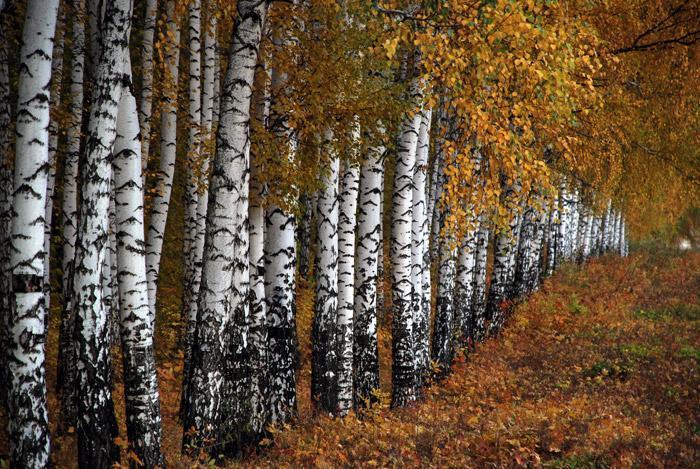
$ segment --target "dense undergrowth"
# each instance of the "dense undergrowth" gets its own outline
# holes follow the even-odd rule
[[[513,466],[585,468],[600,467],[691,467],[700,460],[700,374],[700,253],[642,252],[625,259],[608,257],[592,261],[584,267],[565,266],[536,293],[519,305],[501,335],[478,346],[476,351],[460,357],[448,379],[429,388],[423,401],[410,409],[392,410],[382,403],[360,418],[333,419],[313,414],[309,395],[310,363],[309,336],[313,296],[311,288],[299,288],[299,333],[302,365],[299,378],[300,416],[294,427],[274,430],[262,449],[228,465],[279,467],[402,466],[465,467]],[[164,450],[170,468],[215,463],[204,456],[197,462],[180,457],[181,428],[177,419],[182,364],[177,347],[177,325],[162,320],[159,335],[159,368],[164,426]],[[58,404],[54,390],[56,361],[57,327],[55,315],[48,341],[48,373],[54,461],[59,468],[74,465],[75,443],[71,428],[59,435],[57,421]],[[388,403],[390,351],[389,322],[384,319],[380,335],[383,388],[379,395]],[[115,403],[124,436],[124,414],[119,362],[115,362]],[[163,314],[177,318],[176,290],[163,303]],[[0,432],[0,454],[7,454],[6,436]]]

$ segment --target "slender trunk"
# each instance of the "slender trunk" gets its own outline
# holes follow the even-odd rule
[[[51,71],[51,79],[50,108],[54,115],[50,120],[49,129],[49,162],[44,220],[44,280],[43,284],[45,299],[46,311],[50,311],[51,291],[51,284],[50,279],[51,267],[50,263],[51,257],[51,240],[53,220],[53,200],[55,189],[55,182],[57,159],[57,153],[59,137],[59,124],[57,120],[57,112],[60,107],[63,76],[63,65],[65,26],[65,8],[59,8],[59,17],[56,30]]]
[[[110,151],[116,138],[117,111],[121,93],[122,67],[127,56],[132,8],[131,0],[120,0],[108,4],[104,17],[101,50],[97,66],[82,170],[82,193],[77,234],[73,292],[76,315],[75,337],[77,360],[77,424],[79,463],[80,467],[104,467],[119,460],[119,450],[114,441],[117,431],[110,386],[111,382],[108,335],[109,324],[102,288],[105,272],[105,259],[108,241],[108,215],[110,199],[111,163]]]
[[[354,385],[355,403],[357,407],[369,405],[376,400],[376,392],[379,388],[379,370],[377,320],[378,287],[381,280],[378,274],[379,257],[382,247],[380,235],[381,221],[381,209],[383,200],[381,187],[384,175],[384,146],[377,146],[368,148],[368,157],[362,162],[360,181],[357,244],[357,260],[355,272],[354,351],[355,380]]]
[[[499,230],[495,237],[494,252],[494,262],[486,308],[487,316],[490,320],[489,333],[493,335],[499,331],[505,319],[508,307],[507,301],[511,267],[511,256],[517,233],[518,218],[516,208],[511,208],[507,224]],[[513,196],[514,192],[512,185],[507,185],[504,189],[503,203],[508,204]]]
[[[7,362],[10,384],[7,400],[11,461],[13,467],[49,467],[50,441],[48,423],[45,371],[46,310],[43,290],[44,274],[44,216],[46,204],[48,169],[50,93],[46,86],[50,80],[54,34],[59,0],[28,0],[20,53],[20,68],[16,125],[16,137],[11,229],[10,265],[13,289],[7,326]]]
[[[201,76],[201,57],[200,24],[201,5],[199,0],[194,0],[188,6],[189,56],[188,120],[187,125],[188,132],[187,151],[187,177],[184,195],[185,212],[183,241],[184,261],[182,310],[181,315],[183,320],[192,329],[197,316],[197,302],[201,277],[201,256],[197,248],[197,240],[200,225],[199,214],[199,205],[200,200],[199,189],[201,178],[201,162],[204,156],[201,151],[201,123],[202,119]],[[191,329],[185,338],[185,356],[189,358],[191,341]],[[187,359],[184,366],[188,369],[183,376],[188,376],[189,364]]]
[[[455,334],[458,340],[457,344],[463,347],[467,347],[469,339],[474,335],[472,329],[473,322],[472,315],[472,302],[474,295],[474,282],[477,251],[477,244],[478,230],[476,226],[473,228],[468,228],[461,242],[457,263],[454,296],[454,308],[455,324],[457,328]]]
[[[72,301],[73,278],[78,211],[78,172],[80,153],[84,89],[83,85],[85,58],[85,33],[82,17],[85,6],[84,0],[77,0],[73,11],[72,36],[68,114],[68,127],[66,131],[63,184],[62,211],[63,240],[62,281],[63,306],[60,327],[57,383],[61,404],[62,413],[67,425],[75,425],[75,351],[73,341],[75,322],[75,313]]]
[[[520,298],[524,297],[528,294],[529,282],[529,277],[531,266],[531,258],[530,254],[534,248],[535,236],[535,221],[536,213],[533,204],[533,199],[535,195],[531,194],[524,208],[520,233],[517,248],[517,257],[514,286],[515,298]]]
[[[420,390],[430,371],[429,336],[430,304],[430,297],[426,298],[424,281],[426,277],[425,273],[430,271],[430,263],[425,264],[427,245],[426,241],[427,217],[426,194],[426,177],[428,162],[429,144],[432,110],[423,110],[420,114],[421,119],[419,127],[416,156],[413,178],[412,199],[411,256],[411,279],[413,286],[412,299],[411,297],[414,324],[413,333],[417,386]]]
[[[297,233],[299,248],[299,275],[306,280],[308,277],[310,265],[311,245],[312,232],[313,210],[311,196],[308,194],[301,194],[300,200],[301,217],[297,229]]]
[[[412,116],[406,116],[402,121],[398,144],[392,203],[392,227],[391,250],[392,278],[392,306],[393,312],[392,335],[392,407],[403,407],[416,400],[416,368],[414,346],[414,321],[412,303],[411,250],[411,227],[412,223],[413,179],[415,168],[418,133],[421,121],[420,112]],[[414,82],[414,87],[419,86]]]
[[[142,161],[142,177],[145,181],[145,176],[149,158],[151,129],[154,63],[153,58],[154,42],[157,20],[158,0],[146,0],[145,5],[145,11],[143,29],[141,57],[141,73],[142,81],[139,111],[139,119],[141,139]]]
[[[10,380],[7,369],[7,352],[10,346],[8,339],[9,324],[7,323],[10,313],[12,280],[10,262],[10,249],[12,222],[12,209],[13,175],[11,160],[12,130],[12,113],[10,101],[10,84],[8,54],[8,46],[3,42],[0,46],[0,291],[4,293],[0,297],[0,368],[0,405],[6,406]],[[6,37],[5,22],[0,17],[0,36]]]
[[[486,214],[482,212],[479,217],[479,228],[477,233],[476,250],[476,254],[474,264],[474,281],[472,307],[472,342],[482,341],[486,331],[486,288],[487,266],[489,235],[488,220]]]
[[[359,168],[356,164],[345,160],[341,166],[341,173],[339,203],[338,244],[338,298],[336,331],[337,357],[337,388],[336,403],[337,410],[340,415],[346,415],[353,407],[353,369],[354,301],[355,285],[354,281],[355,263],[355,244],[357,221],[357,209],[359,182]],[[359,122],[354,129],[354,144],[359,146]]]
[[[250,195],[249,214],[250,241],[250,320],[249,342],[251,367],[251,398],[252,417],[250,422],[251,436],[256,444],[265,434],[269,411],[267,330],[266,317],[267,311],[265,299],[265,259],[264,255],[265,223],[263,199],[265,194],[265,187],[262,181],[263,163],[261,155],[251,151]],[[266,108],[268,89],[268,72],[260,62],[256,69],[252,109],[252,119],[255,123],[253,132],[264,130],[267,114]],[[255,134],[252,139],[255,143]]]
[[[439,378],[446,376],[449,372],[453,357],[454,308],[455,270],[455,261],[456,251],[453,246],[454,239],[451,235],[447,234],[439,237],[438,258],[437,290],[432,342],[431,359],[440,367],[435,376]],[[446,218],[450,214],[446,206],[441,207],[440,224],[445,227]]]
[[[323,176],[321,189],[318,194],[317,211],[317,228],[318,236],[317,257],[315,273],[316,279],[316,296],[312,329],[312,398],[318,409],[333,414],[336,410],[337,360],[336,327],[338,292],[338,198],[339,160],[335,154],[331,154],[329,164],[329,172]],[[326,131],[324,146],[333,152],[332,132]]]
[[[265,254],[265,293],[268,308],[267,315],[268,337],[270,401],[269,412],[269,423],[276,425],[284,425],[297,415],[296,382],[296,367],[297,361],[295,284],[296,255],[295,234],[296,221],[294,215],[273,204],[266,209]],[[279,156],[288,158],[290,162],[294,161],[298,145],[297,137],[284,117],[287,112],[283,109],[278,109],[276,103],[272,103],[270,121],[276,123],[273,128],[279,147],[288,149]],[[273,97],[282,94],[288,77],[282,70],[273,69],[271,79],[271,93]]]
[[[129,448],[145,467],[156,467],[165,465],[161,448],[161,420],[156,368],[153,350],[154,321],[149,312],[145,260],[141,150],[139,136],[140,132],[131,80],[131,64],[127,54],[123,80],[123,90],[119,104],[117,124],[117,136],[114,146],[114,176],[116,211],[115,230],[118,234],[117,259],[120,300],[120,320],[124,375],[124,388],[126,400],[126,419]]]
[[[155,316],[155,309],[159,269],[172,188],[175,166],[176,153],[177,109],[177,101],[178,97],[177,88],[179,68],[179,54],[180,32],[177,15],[175,8],[175,0],[168,0],[167,7],[167,42],[164,48],[164,59],[166,66],[163,94],[161,106],[160,164],[156,177],[156,193],[152,201],[152,209],[146,237],[147,266],[149,299],[149,307],[151,315]]]
[[[188,309],[183,311],[183,319],[185,323],[185,330],[183,340],[184,359],[183,366],[183,386],[180,407],[180,415],[182,419],[189,401],[188,388],[191,377],[190,373],[192,350],[197,317],[197,301],[201,285],[202,263],[206,226],[206,218],[208,206],[209,168],[214,141],[213,123],[214,113],[214,104],[219,94],[215,86],[215,80],[217,63],[216,58],[216,33],[217,25],[216,16],[210,11],[204,38],[204,55],[202,80],[201,113],[202,150],[197,183],[198,189],[196,221],[196,231],[193,248],[192,285],[193,290]]]
[[[192,359],[188,409],[185,413],[183,447],[192,449],[215,443],[219,449],[239,446],[242,430],[239,417],[230,401],[244,384],[238,373],[244,368],[237,361],[244,359],[247,337],[247,327],[249,304],[249,266],[248,219],[250,116],[251,96],[262,30],[267,10],[267,3],[250,0],[240,0],[238,4],[229,56],[229,62],[221,98],[220,126],[218,127],[216,151],[211,178],[202,274],[198,305],[198,313]]]

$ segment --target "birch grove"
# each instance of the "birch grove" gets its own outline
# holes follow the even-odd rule
[[[476,6],[448,0],[439,8],[429,3],[238,0],[232,4],[218,0],[17,0],[0,2],[0,300],[0,454],[7,443],[9,467],[165,467],[227,465],[227,459],[265,465],[292,427],[309,432],[316,424],[363,426],[369,436],[388,415],[418,415],[437,389],[451,389],[450,373],[460,373],[530,325],[517,319],[525,308],[550,295],[556,282],[572,282],[604,263],[628,266],[641,251],[693,240],[697,173],[686,128],[647,142],[651,124],[637,128],[622,115],[619,95],[635,102],[624,109],[657,109],[661,82],[639,81],[650,96],[631,96],[630,52],[646,54],[652,49],[608,35],[609,19],[574,14],[556,2],[489,2]],[[679,37],[659,44],[691,76],[695,57],[676,55]],[[696,104],[675,77],[668,85],[679,101],[675,112],[685,113]],[[421,451],[429,430],[420,427],[412,451]],[[314,464],[356,464],[352,461],[314,459]],[[298,445],[317,445],[325,429]],[[652,34],[671,34],[679,25],[672,23]],[[648,173],[655,183],[639,182]]]

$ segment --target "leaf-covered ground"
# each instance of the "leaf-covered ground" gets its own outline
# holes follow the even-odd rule
[[[638,254],[626,259],[608,257],[590,262],[585,268],[565,267],[517,309],[500,336],[484,343],[456,365],[450,378],[429,388],[423,401],[410,409],[391,411],[382,405],[360,419],[352,416],[341,421],[313,415],[309,402],[309,332],[312,293],[302,288],[299,299],[299,326],[303,368],[300,373],[300,420],[291,428],[277,430],[265,449],[231,465],[258,467],[416,466],[449,467],[699,467],[700,451],[700,254]],[[194,462],[179,457],[181,430],[176,420],[181,366],[177,353],[159,353],[166,458],[171,467],[190,467]],[[59,467],[74,465],[74,436],[66,435],[54,439],[54,460]],[[388,324],[381,331],[382,379],[388,384],[389,352]],[[49,386],[55,374],[55,350],[49,349]],[[118,384],[114,399],[122,403],[122,392]],[[123,405],[117,406],[123,434]],[[51,388],[51,410],[58,410]]]

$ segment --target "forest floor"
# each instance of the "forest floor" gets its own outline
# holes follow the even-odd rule
[[[590,261],[585,267],[565,266],[516,309],[500,336],[480,344],[477,350],[458,360],[449,378],[428,388],[422,401],[409,409],[393,410],[382,404],[360,418],[333,419],[313,415],[309,397],[310,355],[309,335],[313,295],[309,287],[299,289],[299,334],[303,360],[299,380],[300,419],[291,427],[275,430],[272,439],[263,442],[266,447],[240,461],[226,464],[254,467],[379,467],[398,466],[455,467],[506,467],[519,466],[565,468],[630,467],[699,467],[700,459],[700,253],[641,253],[622,259],[610,256]],[[182,363],[174,341],[160,329],[158,355],[164,429],[164,448],[169,467],[190,467],[196,462],[179,457],[182,430],[177,418]],[[54,435],[53,458],[57,468],[75,465],[75,444],[73,434]],[[48,340],[48,374],[52,427],[56,427],[57,404],[52,385],[55,381],[56,339],[54,326]],[[383,384],[389,382],[390,344],[388,320],[383,320],[380,335]],[[114,394],[122,435],[126,434],[124,427],[123,391],[117,382]],[[3,429],[0,433],[0,468],[8,447]],[[382,393],[384,402],[388,401],[388,386]],[[166,330],[178,330],[177,324]]]

